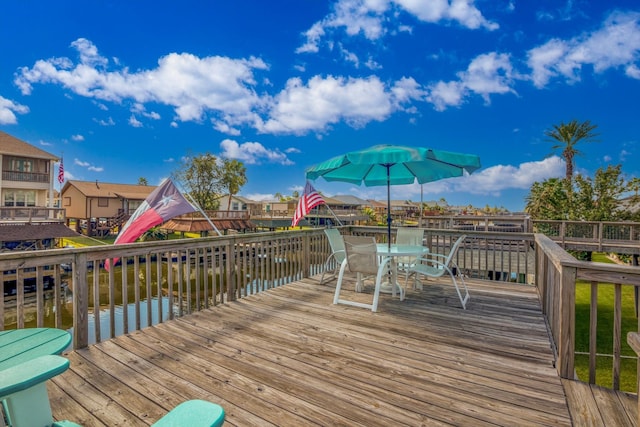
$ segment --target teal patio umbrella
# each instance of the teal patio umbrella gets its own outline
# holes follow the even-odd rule
[[[339,181],[368,186],[387,186],[387,214],[388,244],[391,245],[390,186],[411,184],[416,181],[420,184],[436,181],[442,179],[461,176],[466,172],[471,173],[481,167],[479,156],[474,155],[437,150],[427,148],[392,145],[377,145],[372,147],[347,153],[327,160],[306,170],[306,178],[313,180],[321,177],[328,181]]]

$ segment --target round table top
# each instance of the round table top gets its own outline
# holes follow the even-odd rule
[[[389,251],[388,243],[377,243],[377,252],[379,255],[392,256],[417,256],[428,252],[428,248],[424,246],[414,245],[403,245],[391,244],[391,251]]]
[[[72,337],[70,333],[64,330],[53,328],[27,328],[20,329],[0,331],[0,370],[8,368],[44,355],[60,354],[70,345]]]

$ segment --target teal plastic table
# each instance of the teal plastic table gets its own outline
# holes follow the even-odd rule
[[[9,426],[50,426],[53,422],[45,381],[69,369],[69,361],[57,355],[63,352],[69,345],[71,341],[71,334],[63,330],[52,328],[29,328],[13,330],[0,331],[0,403]]]
[[[70,333],[61,329],[51,328],[28,328],[23,329],[0,331],[0,371],[34,359],[40,356],[61,354],[70,345],[72,337]]]

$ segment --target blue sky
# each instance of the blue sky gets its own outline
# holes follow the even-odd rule
[[[446,199],[450,204],[501,207],[516,211],[523,209],[531,183],[564,174],[564,164],[544,136],[544,131],[561,122],[589,120],[598,126],[599,142],[581,145],[585,155],[576,159],[577,172],[592,175],[598,168],[621,163],[626,177],[640,176],[640,5],[635,1],[601,1],[343,0],[326,2],[305,0],[199,1],[64,1],[56,2],[30,1],[3,2],[0,18],[0,129],[63,158],[67,178],[136,184],[140,176],[155,185],[174,171],[185,156],[208,153],[244,161],[249,181],[240,194],[255,200],[303,190],[305,168],[345,152],[384,143],[418,146],[480,155],[483,168],[469,176],[423,185],[424,200]],[[386,189],[317,180],[312,184],[326,195],[351,194],[366,198],[386,199]],[[420,200],[420,185],[393,187],[393,199]]]

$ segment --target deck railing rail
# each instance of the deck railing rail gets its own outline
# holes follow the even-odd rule
[[[578,261],[547,236],[536,233],[536,282],[541,300],[542,308],[552,335],[557,369],[562,378],[575,379],[576,353],[576,289],[578,280],[590,283],[588,354],[589,364],[588,379],[580,378],[591,384],[598,384],[596,377],[597,359],[603,357],[611,359],[611,371],[610,383],[613,390],[620,390],[621,363],[624,358],[623,347],[626,333],[623,329],[623,289],[631,287],[640,287],[640,267],[584,261]],[[613,313],[611,325],[609,330],[598,329],[598,317],[599,311],[598,294],[613,286]],[[607,353],[597,352],[598,333],[612,337],[611,351]],[[634,304],[632,297],[625,302],[630,305]],[[636,327],[636,332],[640,331],[640,322]],[[637,307],[633,307],[635,313],[637,318]]]

